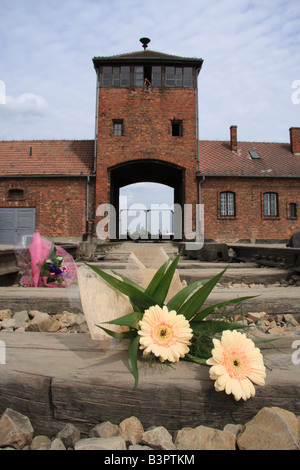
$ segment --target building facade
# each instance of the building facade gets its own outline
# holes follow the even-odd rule
[[[0,244],[16,244],[21,235],[37,230],[45,237],[80,240],[97,235],[97,225],[108,215],[97,210],[106,203],[115,208],[116,222],[113,230],[107,233],[107,239],[114,240],[119,238],[118,220],[120,187],[139,182],[152,182],[165,184],[174,189],[174,203],[182,207],[186,204],[193,206],[204,204],[204,238],[228,242],[234,241],[275,242],[288,240],[299,228],[300,186],[300,128],[290,128],[290,143],[238,142],[237,126],[231,126],[228,141],[198,141],[198,76],[203,63],[202,59],[179,57],[149,50],[147,38],[142,38],[143,50],[131,53],[108,57],[94,57],[93,62],[97,77],[95,140],[82,141],[0,141]]]

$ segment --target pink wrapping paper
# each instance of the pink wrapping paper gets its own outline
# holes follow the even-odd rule
[[[29,248],[30,255],[31,259],[31,273],[32,283],[31,281],[33,287],[68,287],[75,278],[76,280],[77,272],[77,266],[72,256],[68,253],[60,246],[56,246],[56,254],[59,256],[63,256],[64,258],[63,266],[66,267],[68,272],[64,273],[64,280],[62,284],[59,284],[55,282],[51,283],[45,282],[45,279],[41,279],[41,268],[49,256],[52,244],[50,241],[42,237],[41,237],[39,233],[34,233],[32,239],[32,243]]]

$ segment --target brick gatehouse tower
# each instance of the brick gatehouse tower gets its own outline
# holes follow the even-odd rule
[[[180,57],[150,50],[148,48],[149,39],[141,38],[142,47],[140,51],[107,57],[94,57],[93,61],[97,76],[97,99],[95,157],[96,187],[96,207],[107,203],[113,205],[116,211],[116,227],[109,235],[110,240],[118,238],[119,191],[123,186],[140,182],[152,182],[165,184],[174,189],[174,203],[182,205],[189,204],[195,206],[198,202],[198,186],[197,179],[198,159],[197,78],[203,63],[202,59]],[[96,213],[96,225],[101,214]]]

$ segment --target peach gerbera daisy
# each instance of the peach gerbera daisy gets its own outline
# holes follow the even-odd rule
[[[162,308],[157,305],[151,307],[145,311],[143,318],[139,323],[140,329],[137,333],[141,336],[140,341],[140,349],[144,349],[144,354],[152,353],[162,361],[178,362],[180,358],[185,356],[189,351],[190,340],[193,334],[188,321],[182,314],[177,315],[176,310],[169,311],[166,305]]]
[[[215,380],[215,387],[216,391],[220,391],[224,390],[228,394],[232,393],[236,401],[241,399],[246,400],[255,395],[255,389],[253,383],[264,386],[266,374],[262,356],[259,349],[255,345],[246,335],[236,331],[225,330],[222,334],[221,340],[213,339],[214,347],[211,358],[207,360],[207,364],[212,366],[209,371],[211,379]]]

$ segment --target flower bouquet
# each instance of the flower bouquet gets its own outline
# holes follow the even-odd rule
[[[64,256],[58,256],[56,248],[52,242],[49,258],[45,260],[41,268],[41,272],[40,276],[45,286],[50,287],[54,287],[58,284],[63,286],[65,282],[64,277],[68,273],[70,272],[70,268],[63,265],[65,258]]]
[[[227,394],[232,393],[237,401],[241,398],[245,400],[256,393],[252,382],[263,386],[265,375],[265,369],[260,351],[251,340],[236,330],[247,327],[238,323],[233,323],[216,319],[207,319],[216,309],[243,301],[252,297],[247,296],[226,301],[201,309],[208,296],[225,272],[227,268],[210,280],[193,282],[185,287],[176,294],[165,304],[165,300],[182,252],[172,261],[168,259],[156,272],[146,288],[140,286],[124,276],[112,271],[113,275],[109,274],[94,266],[86,264],[113,288],[128,297],[133,311],[105,323],[127,327],[127,331],[118,332],[112,331],[101,325],[96,325],[111,336],[118,339],[130,339],[129,356],[136,387],[138,383],[138,351],[143,350],[143,358],[151,361],[158,360],[170,366],[182,359],[191,361],[203,365],[211,365],[210,376],[215,382],[216,391],[225,390]],[[220,339],[214,338],[215,335],[222,335]]]
[[[77,266],[72,256],[61,247],[56,245],[52,242],[41,236],[36,231],[31,237],[26,236],[21,242],[16,251],[17,260],[22,272],[22,276],[20,280],[20,285],[24,287],[69,287],[72,282],[77,276]],[[27,245],[29,238],[32,241],[28,247]]]

